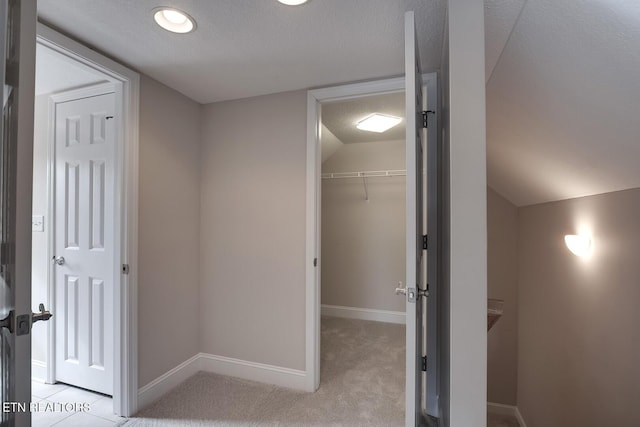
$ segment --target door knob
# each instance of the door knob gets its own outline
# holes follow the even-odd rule
[[[38,321],[46,321],[50,319],[53,316],[49,311],[45,310],[45,307],[43,303],[39,303],[39,313],[32,313],[32,324]]]
[[[56,264],[60,266],[64,265],[65,263],[65,258],[62,256],[59,257],[53,256],[52,261]]]
[[[401,280],[398,283],[398,287],[395,288],[395,294],[398,295],[402,294],[405,295],[407,294],[407,290],[404,286]]]

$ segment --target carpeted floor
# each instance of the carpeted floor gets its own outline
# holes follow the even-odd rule
[[[506,415],[488,414],[488,418],[487,427],[520,427],[519,423],[515,417]]]
[[[188,380],[170,393],[122,424],[123,427],[135,427],[274,426],[404,426],[405,327],[401,325],[326,317],[322,317],[321,369],[321,387],[316,393],[304,393],[253,382],[201,372]],[[488,427],[519,427],[515,418],[488,414]]]
[[[322,321],[321,365],[321,387],[316,393],[307,393],[201,372],[152,405],[122,424],[126,427],[249,426],[269,425],[286,426],[402,426],[404,421],[405,330],[404,325],[324,317]]]

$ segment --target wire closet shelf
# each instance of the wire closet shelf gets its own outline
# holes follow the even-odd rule
[[[322,173],[322,179],[335,179],[358,178],[385,177],[406,176],[406,170],[383,170],[381,171],[368,171],[346,172],[342,172]]]
[[[362,179],[365,195],[365,200],[369,202],[369,195],[367,178],[382,177],[389,177],[406,176],[406,170],[384,170],[382,171],[368,171],[346,172],[341,172],[325,173],[321,174],[322,179],[337,179],[358,178]]]

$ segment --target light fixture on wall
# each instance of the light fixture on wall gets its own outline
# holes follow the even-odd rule
[[[586,235],[565,235],[564,239],[567,247],[574,255],[581,257],[587,256],[591,252],[592,246],[592,242],[590,237]]]
[[[285,5],[294,6],[303,4],[307,2],[309,0],[279,0],[277,1]]]
[[[152,10],[155,22],[164,29],[171,32],[184,34],[189,33],[195,30],[196,26],[195,20],[185,12],[171,7],[159,7]]]
[[[402,120],[402,118],[397,117],[378,113],[374,113],[370,115],[357,122],[356,127],[361,130],[379,133],[382,133],[386,131],[399,124]]]

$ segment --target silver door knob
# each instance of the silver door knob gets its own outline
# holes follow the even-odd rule
[[[64,265],[65,263],[65,258],[62,256],[59,257],[53,256],[52,261],[56,264],[60,266]]]
[[[38,321],[47,321],[53,316],[49,311],[45,310],[45,308],[44,304],[40,303],[39,306],[39,313],[32,313],[32,323],[34,323]]]
[[[398,287],[395,288],[395,294],[398,295],[402,294],[405,295],[407,294],[407,290],[406,288],[400,280],[398,283]]]

